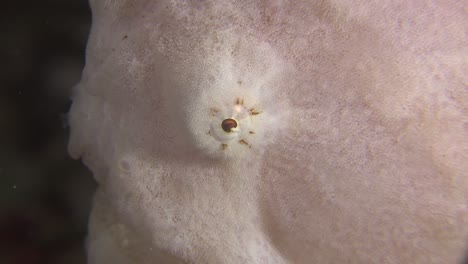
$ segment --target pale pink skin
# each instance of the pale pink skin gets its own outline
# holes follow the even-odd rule
[[[93,23],[82,82],[77,86],[70,115],[71,132],[70,151],[74,157],[81,157],[93,172],[100,185],[91,218],[88,252],[88,263],[176,263],[181,261],[193,263],[459,263],[463,255],[467,236],[467,94],[467,16],[463,1],[301,1],[123,1],[91,0]],[[237,97],[245,98],[246,104],[262,111],[248,128],[258,132],[245,137],[250,147],[233,140],[225,150],[210,134],[211,107],[232,107]]]

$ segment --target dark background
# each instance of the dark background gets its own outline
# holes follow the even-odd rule
[[[70,264],[85,263],[85,237],[92,196],[95,188],[95,184],[90,173],[79,161],[73,160],[68,156],[67,147],[69,129],[66,125],[66,115],[71,103],[69,99],[73,85],[79,81],[84,62],[85,46],[91,23],[91,15],[87,0],[49,0],[31,1],[4,1],[0,8],[0,201],[0,263],[5,264],[65,263]]]

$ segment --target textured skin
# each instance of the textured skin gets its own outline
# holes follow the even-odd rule
[[[93,23],[82,80],[76,89],[70,114],[71,136],[69,149],[72,156],[83,159],[100,185],[90,221],[89,263],[459,263],[467,240],[467,104],[466,85],[468,81],[466,35],[467,15],[462,1],[368,1],[209,1],[91,0]],[[250,146],[234,141],[225,149],[209,134],[210,108],[230,108],[238,97],[245,99],[245,105],[261,110],[262,114],[252,117],[255,133],[245,138]]]

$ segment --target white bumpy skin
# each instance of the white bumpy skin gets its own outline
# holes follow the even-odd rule
[[[93,19],[82,80],[76,88],[70,113],[71,136],[69,150],[73,157],[82,159],[94,174],[99,185],[90,221],[90,232],[87,244],[89,263],[411,263],[458,263],[462,261],[468,232],[467,195],[467,58],[466,33],[468,22],[464,1],[336,0],[301,1],[117,0],[91,0]]]

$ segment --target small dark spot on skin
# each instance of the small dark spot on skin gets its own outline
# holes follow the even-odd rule
[[[238,142],[241,143],[241,144],[249,146],[248,142],[245,140],[243,139]]]
[[[250,134],[255,134],[255,132],[253,131],[249,131]]]
[[[237,83],[240,85],[242,85],[242,81],[240,80],[239,79]]]
[[[221,144],[221,146],[222,150],[226,150],[228,146],[227,144]]]
[[[234,119],[228,118],[223,120],[221,126],[224,131],[228,133],[232,132],[232,129],[237,127],[238,125],[237,121]]]
[[[126,35],[121,39],[124,40],[128,38],[128,36]]]
[[[235,104],[239,105],[243,105],[244,104],[244,100],[241,98],[237,98]]]
[[[210,111],[211,115],[214,116],[220,111],[216,108],[211,108]]]
[[[261,111],[257,111],[253,108],[251,108],[250,110],[249,108],[249,113],[252,115],[258,115],[262,113]]]

